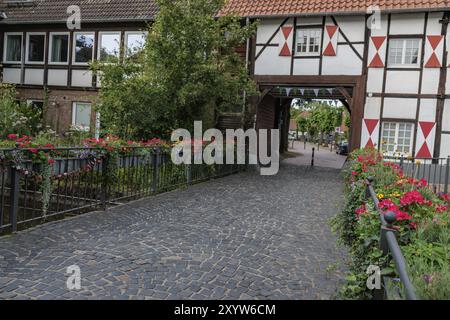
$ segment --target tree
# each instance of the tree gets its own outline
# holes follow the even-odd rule
[[[256,94],[256,88],[246,69],[245,63],[236,52],[235,48],[246,41],[255,31],[255,25],[241,26],[239,19],[235,17],[214,17],[223,4],[223,0],[158,0],[159,12],[151,29],[145,46],[140,55],[134,55],[132,60],[127,59],[121,64],[97,64],[92,67],[101,77],[100,102],[97,107],[101,114],[102,124],[112,133],[131,138],[147,138],[156,136],[165,137],[175,128],[192,129],[194,120],[204,120],[204,126],[213,126],[215,122],[215,115],[219,112],[236,109],[244,103],[243,96],[245,91],[247,97]]]

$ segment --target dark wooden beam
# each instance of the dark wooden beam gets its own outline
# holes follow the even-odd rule
[[[279,86],[288,85],[321,86],[328,86],[332,87],[341,86],[343,87],[348,86],[353,86],[357,84],[360,80],[360,76],[342,75],[324,75],[320,76],[316,75],[307,76],[293,75],[294,76],[286,75],[256,75],[252,77],[254,81],[261,85],[270,85]]]
[[[337,87],[336,89],[343,95],[350,105],[352,105],[352,97],[344,87]]]

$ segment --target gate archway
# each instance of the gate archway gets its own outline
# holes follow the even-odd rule
[[[350,151],[360,147],[361,139],[361,131],[364,108],[366,77],[364,76],[265,76],[254,76],[254,79],[258,86],[261,94],[256,103],[256,129],[271,129],[280,128],[282,137],[280,147],[283,152],[287,142],[287,138],[289,127],[289,108],[293,99],[299,98],[304,99],[325,99],[340,100],[350,113],[351,119],[350,137],[349,141]]]

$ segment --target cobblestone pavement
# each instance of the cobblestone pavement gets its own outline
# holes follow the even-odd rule
[[[335,241],[327,224],[329,217],[336,213],[342,201],[342,183],[339,171],[331,169],[312,169],[285,164],[277,176],[263,177],[254,172],[247,172],[208,182],[100,212],[96,212],[45,225],[0,239],[0,299],[168,299],[326,299],[332,296],[342,275],[342,250],[335,247]],[[81,291],[69,291],[66,286],[67,266],[78,265],[81,270]]]

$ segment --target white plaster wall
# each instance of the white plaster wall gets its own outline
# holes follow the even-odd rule
[[[418,88],[420,75],[420,71],[400,71],[387,71],[386,80],[386,93],[409,93],[418,94]]]
[[[68,72],[67,70],[50,69],[49,71],[48,69],[48,85],[59,86],[67,86]]]
[[[335,18],[339,26],[343,32],[351,42],[355,42],[364,41],[365,29],[365,16],[336,16]],[[341,36],[340,41],[344,41]]]
[[[92,72],[88,70],[72,70],[72,86],[77,87],[92,87]]]
[[[438,22],[443,18],[443,12],[432,12],[428,14],[427,33],[429,35],[440,35],[441,33],[442,24]]]
[[[264,44],[268,41],[275,31],[280,32],[279,26],[280,26],[284,19],[264,19],[259,22],[257,33],[256,42],[256,43],[260,44]],[[274,43],[278,44],[279,39],[276,35],[270,43]],[[292,25],[292,19],[289,19],[285,25]]]
[[[381,98],[379,97],[367,97],[364,112],[364,118],[369,119],[379,119],[380,115],[381,103]]]
[[[422,83],[422,93],[427,94],[437,94],[439,85],[440,69],[438,68],[424,68],[423,70]]]
[[[409,14],[392,14],[391,18],[390,35],[402,34],[423,34],[425,17],[425,13],[415,13]]]
[[[441,137],[441,144],[440,153],[440,157],[446,157],[450,156],[450,134],[442,134]]]
[[[315,17],[298,17],[297,20],[297,25],[315,25],[322,24],[322,22],[323,18],[319,16]]]
[[[34,85],[43,85],[44,77],[44,69],[25,69],[25,78],[24,82],[25,84]]]
[[[6,83],[16,84],[20,84],[21,78],[21,69],[17,68],[4,68],[3,71],[3,82]]]
[[[356,55],[349,45],[339,45],[337,51],[337,56],[322,56],[322,75],[361,75],[362,69],[362,62]],[[363,45],[356,45],[356,49],[363,51]]]
[[[421,99],[420,104],[419,117],[419,121],[435,122],[436,120],[436,111],[437,99]]]
[[[442,126],[442,130],[445,131],[450,131],[450,99],[446,99],[444,105],[443,117]]]
[[[393,98],[384,98],[383,118],[408,119],[415,119],[416,117],[417,103],[417,99]]]
[[[383,68],[370,68],[368,69],[367,88],[367,92],[370,93],[381,93],[382,91],[383,80],[384,70]]]
[[[319,59],[294,59],[294,65],[293,74],[296,75],[318,75],[319,73]]]

